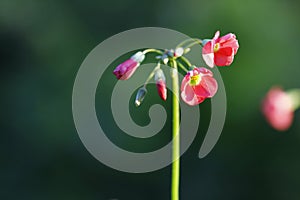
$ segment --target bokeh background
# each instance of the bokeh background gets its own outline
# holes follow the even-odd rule
[[[76,131],[72,118],[71,99],[73,83],[78,69],[86,56],[94,47],[107,38],[122,31],[133,28],[151,26],[170,28],[184,33],[192,37],[211,38],[217,29],[224,33],[233,32],[238,36],[240,48],[235,60],[231,67],[220,69],[227,90],[228,109],[225,127],[220,139],[212,152],[204,160],[196,157],[209,123],[210,111],[210,100],[200,105],[202,119],[196,140],[182,158],[181,189],[181,200],[206,199],[249,199],[300,200],[300,122],[300,113],[297,112],[293,126],[287,132],[276,132],[266,123],[260,112],[261,99],[272,85],[280,85],[287,89],[299,87],[300,17],[300,2],[291,0],[254,0],[250,1],[230,0],[217,0],[203,1],[189,0],[143,1],[137,0],[111,1],[21,0],[1,0],[0,5],[0,45],[1,87],[0,110],[1,123],[0,144],[0,199],[82,199],[113,200],[164,200],[169,199],[170,179],[170,167],[146,174],[130,174],[110,169],[102,164],[90,155],[81,142]],[[118,145],[136,152],[143,152],[163,146],[169,140],[170,120],[160,135],[148,141],[141,141],[122,134],[114,122],[108,108],[111,89],[117,80],[110,74],[115,66],[111,65],[102,81],[104,89],[98,91],[96,100],[97,112],[107,117],[99,120],[105,127],[107,136]],[[158,98],[154,86],[149,86],[150,94],[139,110],[130,104],[132,116],[136,123],[142,125],[149,123],[148,117],[145,113],[153,103],[162,103],[170,113],[170,100],[163,104]],[[125,54],[116,64],[125,59]]]

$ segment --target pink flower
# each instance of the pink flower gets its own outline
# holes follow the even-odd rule
[[[197,105],[204,101],[206,98],[210,98],[214,96],[216,94],[218,87],[217,82],[213,77],[213,73],[209,70],[205,68],[201,67],[199,68],[195,68],[191,71],[188,72],[184,78],[181,85],[181,96],[184,102],[188,103],[187,104],[192,106]]]
[[[228,34],[219,38],[220,33],[221,32],[217,31],[213,39],[206,42],[203,43],[205,43],[203,48],[202,49],[202,55],[204,60],[209,67],[214,67],[214,65],[219,66],[228,66],[233,62],[234,56],[237,52],[239,45],[235,35],[231,33]]]
[[[120,80],[126,80],[130,78],[143,60],[144,60],[145,56],[142,52],[139,51],[131,57],[131,58],[120,64],[119,64],[113,72],[116,77]]]
[[[165,77],[163,71],[160,69],[159,69],[155,71],[155,76],[156,88],[157,86],[158,93],[162,100],[166,101],[167,97],[167,91]]]
[[[293,104],[293,99],[285,92],[280,88],[278,87],[274,87],[270,89],[270,90],[263,101],[262,106],[262,111],[266,119],[273,128],[277,130],[282,131],[286,130],[291,126],[293,119],[294,115]]]

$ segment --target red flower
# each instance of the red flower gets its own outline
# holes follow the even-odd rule
[[[221,32],[217,31],[213,39],[206,42],[204,42],[204,46],[202,49],[202,55],[204,60],[209,67],[214,67],[214,65],[219,66],[227,66],[231,64],[233,62],[234,56],[237,52],[239,45],[235,35],[231,33],[228,34],[219,38],[220,33]]]
[[[131,58],[120,64],[119,64],[113,72],[117,79],[122,80],[126,80],[130,78],[143,60],[144,60],[145,56],[142,52],[138,52],[131,57]]]
[[[210,98],[214,96],[216,94],[218,87],[217,82],[213,77],[213,73],[209,70],[205,68],[202,67],[198,68],[194,68],[191,72],[190,70],[184,78],[181,85],[181,96],[183,100],[183,101],[192,106],[197,105],[204,101],[206,98]]]
[[[156,85],[158,92],[158,93],[162,100],[166,101],[167,97],[167,90],[166,86],[165,77],[163,71],[160,69],[159,69],[155,71],[155,79]]]
[[[279,87],[275,87],[270,89],[262,103],[262,111],[266,119],[273,128],[277,130],[282,131],[286,130],[291,126],[293,119],[294,115],[293,104],[293,99],[285,92],[280,88]]]

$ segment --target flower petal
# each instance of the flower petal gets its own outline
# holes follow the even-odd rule
[[[189,85],[189,83],[187,83],[184,88],[183,92],[184,98],[186,101],[190,101],[194,98],[195,94],[193,89],[192,86]]]
[[[230,39],[232,40],[229,40],[223,43],[220,44],[221,48],[225,48],[229,47],[227,48],[232,48],[234,50],[234,54],[236,54],[239,47],[238,40],[234,39]]]
[[[214,67],[214,52],[213,47],[215,43],[211,40],[206,43],[202,49],[202,56],[207,65],[212,68]]]
[[[215,54],[214,61],[215,65],[220,66],[226,66],[230,65],[233,61],[234,57],[234,52],[232,48],[222,48],[217,52]]]
[[[208,66],[212,68],[214,67],[214,53],[210,53],[208,54],[202,54],[203,59]]]
[[[181,97],[183,101],[187,104],[191,106],[194,106],[199,104],[204,101],[204,99],[200,97],[199,99],[195,94],[193,97],[194,98],[186,98],[184,91],[182,92],[181,93]]]
[[[202,75],[200,76],[211,76],[212,78],[213,74],[209,69],[202,67],[200,67],[195,69]]]
[[[234,34],[230,33],[228,34],[226,34],[226,35],[219,38],[217,38],[219,39],[215,42],[222,43],[229,41],[237,39],[236,38],[236,36]]]
[[[220,31],[217,31],[214,36],[213,39],[214,40],[218,39],[220,35]]]
[[[196,95],[201,97],[210,98],[214,96],[216,94],[218,87],[217,81],[212,77],[208,76],[203,76],[201,81],[199,85],[194,87],[194,91]]]
[[[191,106],[198,105],[200,103],[199,100],[195,94],[192,87],[189,85],[189,81],[187,76],[189,76],[190,75],[186,75],[187,78],[183,79],[181,87],[181,97],[184,102]]]
[[[213,45],[214,45],[211,39],[210,41],[209,41],[203,46],[202,50],[202,54],[209,54],[214,52],[213,49]]]
[[[186,74],[182,81],[181,86],[181,91],[183,91],[187,83],[188,85],[190,78],[189,72],[187,75]]]

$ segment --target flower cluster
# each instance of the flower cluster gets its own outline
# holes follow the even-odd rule
[[[211,68],[215,66],[229,66],[233,61],[239,47],[239,45],[235,35],[231,33],[221,37],[219,31],[217,31],[212,39],[207,39],[203,40],[199,39],[189,39],[182,42],[174,49],[162,51],[158,49],[147,49],[143,51],[140,51],[135,54],[129,59],[117,66],[113,73],[114,73],[118,80],[127,80],[134,74],[135,70],[139,67],[141,62],[145,59],[145,55],[150,52],[160,54],[155,57],[159,60],[152,73],[149,76],[143,87],[138,90],[135,102],[137,106],[139,106],[147,93],[146,86],[149,80],[154,77],[158,93],[162,100],[167,100],[167,94],[166,81],[164,73],[160,68],[160,63],[169,64],[173,69],[179,67],[187,73],[181,83],[181,97],[183,101],[189,105],[194,106],[199,104],[208,98],[212,98],[216,94],[218,87],[217,82],[213,75],[212,71],[204,67],[197,67],[191,64],[189,60],[184,56],[190,51],[192,46],[199,44],[202,46],[202,56],[206,64]]]

